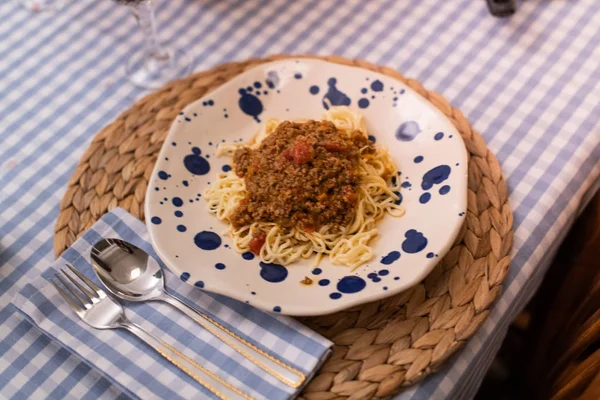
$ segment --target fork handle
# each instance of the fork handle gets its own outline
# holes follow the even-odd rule
[[[201,312],[191,307],[184,302],[165,291],[163,296],[159,297],[159,299],[166,302],[175,307],[191,318],[219,339],[239,353],[254,364],[285,384],[294,388],[300,387],[306,378],[304,373],[288,365],[264,351],[228,329]]]
[[[187,356],[165,342],[159,339],[138,325],[127,320],[121,320],[118,326],[129,331],[139,338],[176,366],[187,374],[219,398],[225,400],[233,399],[238,400],[254,400],[249,395],[243,392],[211,371],[202,366]]]

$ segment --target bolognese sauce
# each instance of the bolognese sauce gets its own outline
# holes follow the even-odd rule
[[[230,217],[231,224],[237,228],[257,222],[275,223],[283,227],[296,227],[309,232],[316,230],[325,225],[346,225],[351,221],[358,198],[358,188],[361,178],[358,166],[361,154],[372,154],[374,150],[373,143],[357,130],[350,135],[336,128],[331,121],[310,121],[301,123],[286,121],[280,124],[274,132],[264,139],[257,149],[243,148],[236,150],[233,159],[235,173],[246,181],[246,198],[242,200]],[[251,243],[252,251],[259,252],[265,240],[264,233],[256,232]]]

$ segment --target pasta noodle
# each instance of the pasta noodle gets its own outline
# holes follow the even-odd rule
[[[359,168],[361,179],[358,189],[358,199],[351,222],[345,226],[324,225],[311,232],[295,228],[284,228],[274,223],[256,222],[237,229],[230,225],[228,233],[233,240],[234,248],[241,253],[249,251],[253,232],[259,231],[266,232],[266,240],[260,251],[259,256],[262,262],[288,265],[300,259],[307,259],[316,254],[315,264],[319,262],[324,255],[328,255],[333,264],[346,266],[355,269],[373,258],[373,251],[369,244],[378,234],[376,225],[387,213],[394,217],[401,217],[405,210],[398,204],[400,188],[396,180],[397,170],[387,150],[380,146],[375,146],[375,154],[361,154]],[[246,196],[245,181],[232,170],[218,174],[216,181],[205,191],[204,197],[208,203],[208,209],[221,221],[229,222],[228,217]],[[331,107],[323,116],[322,120],[331,121],[336,127],[349,135],[357,130],[367,137],[366,127],[362,115],[346,107]],[[231,156],[236,149],[243,147],[258,148],[263,139],[273,132],[282,121],[275,119],[269,119],[250,143],[223,143],[219,145],[217,154]]]

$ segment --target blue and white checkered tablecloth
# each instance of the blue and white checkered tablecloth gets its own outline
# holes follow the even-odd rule
[[[523,307],[538,286],[553,255],[580,210],[600,185],[600,2],[593,0],[563,1],[530,0],[521,2],[516,16],[502,20],[491,17],[483,0],[340,1],[158,0],[161,37],[175,47],[184,48],[195,57],[197,71],[225,62],[276,53],[338,54],[350,58],[361,58],[396,69],[446,96],[454,106],[460,108],[498,156],[509,185],[511,205],[515,212],[513,261],[502,297],[494,306],[488,320],[464,348],[441,371],[401,394],[398,399],[447,398],[467,399],[474,395],[515,314]],[[15,0],[0,1],[0,398],[125,398],[124,394],[88,366],[37,331],[15,311],[9,300],[30,280],[40,275],[54,259],[52,241],[53,227],[69,176],[94,134],[145,93],[127,82],[123,69],[126,58],[143,43],[128,9],[110,1],[76,0],[57,14],[31,14]]]

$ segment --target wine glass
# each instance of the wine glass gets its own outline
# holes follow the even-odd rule
[[[145,40],[145,48],[141,51],[132,55],[127,62],[126,69],[129,80],[136,86],[147,89],[158,89],[171,80],[188,75],[192,67],[192,60],[183,50],[176,50],[163,47],[158,40],[157,27],[155,16],[155,0],[115,0],[119,3],[129,5],[139,25]]]
[[[35,12],[44,11],[53,11],[58,10],[64,7],[71,0],[21,0],[21,4],[25,7],[31,11]]]

